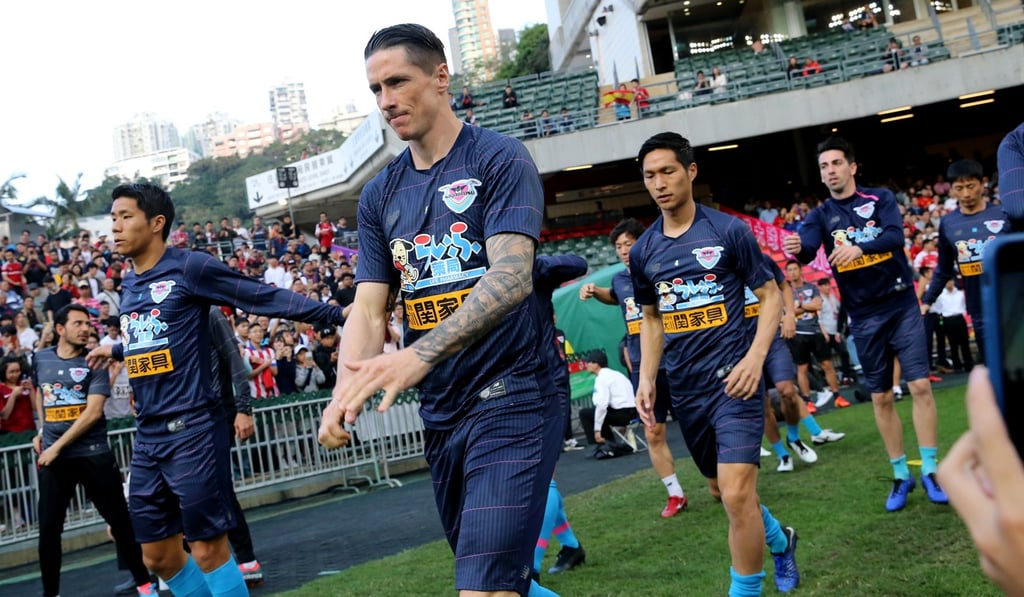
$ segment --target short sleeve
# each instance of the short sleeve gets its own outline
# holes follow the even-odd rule
[[[376,178],[362,190],[358,206],[358,225],[357,229],[359,248],[359,266],[356,272],[356,282],[379,282],[391,284],[395,275],[395,269],[391,259],[386,236],[381,221],[381,213],[385,190],[385,177],[391,172],[390,168],[384,171],[383,176]]]
[[[644,252],[646,243],[637,242],[630,250],[630,275],[633,286],[634,296],[635,302],[642,305],[651,305],[656,303],[656,296],[652,282],[648,278],[645,270],[646,264],[646,259]]]
[[[108,397],[110,396],[110,391],[109,376],[104,368],[97,370],[91,370],[89,387],[86,393],[88,395],[102,395]]]
[[[489,152],[485,146],[477,149],[489,158],[481,164],[480,176],[484,177],[482,190],[487,194],[484,228],[485,238],[504,233],[517,233],[538,240],[543,216],[544,191],[538,171],[532,159],[522,143],[512,138],[500,136],[494,141],[481,139],[481,143],[493,143],[493,149]]]
[[[765,263],[760,249],[750,228],[737,219],[730,227],[728,238],[736,257],[737,272],[746,286],[753,290],[760,288],[769,282],[774,280],[774,276]]]

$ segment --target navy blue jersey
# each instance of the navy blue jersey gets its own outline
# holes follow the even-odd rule
[[[619,304],[627,328],[626,345],[627,351],[633,370],[638,370],[641,358],[640,335],[640,327],[643,315],[641,307],[637,304],[634,296],[632,279],[629,269],[624,269],[614,275],[611,281],[610,294]]]
[[[938,242],[938,263],[929,286],[922,298],[922,303],[931,305],[942,291],[947,281],[954,276],[954,263],[963,279],[968,311],[973,314],[981,312],[981,275],[983,270],[982,257],[985,245],[997,236],[1011,231],[1010,223],[1000,206],[990,205],[983,210],[971,215],[964,215],[958,208],[942,217],[940,226]]]
[[[209,310],[211,304],[229,305],[250,313],[306,322],[340,324],[343,320],[341,308],[310,300],[289,290],[275,288],[236,272],[208,254],[169,248],[153,268],[141,274],[133,271],[124,277],[120,318],[122,343],[113,347],[114,357],[124,360],[134,395],[139,437],[149,442],[162,442],[205,429],[210,422],[222,416],[221,397],[212,390],[210,365]]]
[[[909,264],[904,252],[904,235],[901,218],[894,195],[887,189],[858,187],[853,196],[843,199],[830,198],[809,213],[799,232],[803,249],[796,256],[802,263],[809,263],[815,258],[818,247],[824,243],[825,252],[830,255],[836,246],[856,245],[864,252],[863,256],[841,268],[835,268],[834,275],[846,306],[851,313],[855,313],[911,288],[913,278]]]
[[[748,286],[744,286],[745,297],[744,310],[744,314],[747,319],[751,336],[752,339],[756,333],[758,317],[760,313],[760,300]],[[774,260],[768,254],[762,253],[762,261],[772,275],[777,285],[781,285],[787,283],[785,275]]]
[[[662,365],[667,371],[674,396],[683,389],[690,395],[719,390],[722,383],[715,374],[720,367],[737,363],[746,353],[750,346],[744,314],[744,285],[758,289],[773,280],[749,227],[739,219],[697,204],[693,225],[677,239],[664,236],[661,216],[637,241],[630,253],[630,266],[636,302],[642,305],[656,305],[661,314],[665,337]]]
[[[545,349],[543,357],[548,366],[553,385],[562,399],[566,399],[569,388],[569,375],[563,348],[557,337],[554,321],[554,307],[552,301],[553,293],[564,283],[585,275],[588,269],[587,263],[582,257],[571,255],[536,256],[533,273],[534,291],[538,300],[538,319],[541,332],[541,340]]]
[[[796,317],[796,333],[803,335],[815,335],[821,333],[818,314],[818,311],[805,311]],[[815,284],[804,281],[799,286],[793,285],[792,289],[796,305],[801,307],[812,302],[816,299],[820,298],[820,292]]]
[[[1024,229],[1024,123],[1006,135],[999,146],[997,156],[998,163],[1000,199],[1003,209],[1017,230]]]
[[[538,239],[542,217],[543,189],[536,167],[522,143],[480,127],[464,126],[448,155],[429,169],[417,170],[407,149],[363,188],[358,208],[360,253],[357,281],[383,283],[400,288],[406,304],[405,343],[409,346],[455,312],[490,265],[485,241],[496,234],[513,233]],[[476,395],[490,388],[503,392],[538,392],[540,383],[548,383],[540,348],[543,341],[537,326],[535,294],[529,297],[509,312],[501,322],[476,343],[434,367],[420,384],[421,414],[427,427],[444,430],[458,421],[476,403]]]
[[[42,400],[44,413],[42,445],[44,450],[52,445],[72,426],[86,408],[88,395],[110,396],[109,376],[105,370],[93,371],[87,365],[84,352],[80,356],[68,359],[58,357],[56,345],[36,352],[33,358],[33,376]],[[72,457],[89,456],[110,451],[107,436],[106,420],[101,411],[100,418],[84,434],[61,450],[61,456]]]

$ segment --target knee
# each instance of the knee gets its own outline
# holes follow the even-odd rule
[[[723,502],[721,490],[716,479],[708,479],[708,490],[710,495],[716,502],[721,503]]]
[[[932,399],[932,390],[930,381],[926,378],[908,382],[908,388],[915,399]]]
[[[666,425],[663,423],[656,423],[653,428],[645,430],[647,441],[650,446],[658,446],[666,443]]]
[[[187,559],[187,555],[179,546],[177,551],[169,549],[166,542],[155,544],[144,544],[142,548],[143,562],[146,567],[165,580],[173,577],[183,568]]]
[[[876,409],[888,410],[894,408],[894,397],[893,392],[890,390],[882,393],[872,393],[871,395],[872,403]]]
[[[230,557],[230,553],[225,535],[218,540],[206,541],[196,541],[190,543],[193,558],[200,569],[205,573],[212,572],[227,562]]]

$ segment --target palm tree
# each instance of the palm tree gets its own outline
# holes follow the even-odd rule
[[[83,216],[82,210],[85,197],[81,196],[81,181],[83,174],[79,172],[72,185],[68,185],[64,179],[58,176],[58,184],[55,190],[55,198],[42,196],[24,203],[24,207],[33,207],[40,205],[52,209],[54,213],[46,230],[47,235],[51,238],[62,238],[80,231],[78,219]]]
[[[26,173],[16,172],[0,185],[0,199],[9,200],[13,200],[17,198],[17,190],[12,184],[14,180],[26,177]]]

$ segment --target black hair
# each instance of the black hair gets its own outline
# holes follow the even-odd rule
[[[948,167],[946,175],[947,179],[951,182],[971,180],[975,180],[982,181],[984,174],[983,166],[978,162],[970,159],[963,159],[953,163]]]
[[[802,265],[801,264],[798,260],[795,259],[791,259],[786,261],[785,267],[788,268],[790,264],[795,264],[802,269]]]
[[[428,74],[433,72],[437,65],[446,62],[443,43],[434,33],[427,28],[418,24],[406,23],[388,27],[377,31],[371,36],[364,50],[364,60],[368,60],[372,55],[378,51],[396,47],[404,47],[409,61]]]
[[[73,303],[65,306],[58,311],[54,318],[55,325],[66,325],[70,311],[75,311],[84,314],[87,318],[90,317],[90,313],[86,307],[80,304]]]
[[[677,161],[687,168],[694,162],[694,151],[688,140],[677,133],[673,132],[663,132],[648,138],[642,145],[637,156],[637,160],[642,170],[644,158],[651,152],[658,149],[667,149],[674,152]]]
[[[853,146],[849,142],[842,138],[837,136],[831,136],[817,145],[817,155],[819,159],[824,152],[832,150],[837,150],[842,152],[848,162],[853,163],[856,161]]]
[[[818,280],[817,283],[818,286],[830,286],[831,284],[831,279],[827,277],[823,277]]]
[[[17,357],[12,354],[4,357],[0,362],[0,371],[1,369],[5,378],[10,364],[18,364],[22,369],[22,374],[26,373],[24,366],[20,357]]]
[[[611,231],[609,235],[610,242],[614,245],[621,234],[628,234],[633,236],[634,240],[639,239],[645,230],[644,226],[640,222],[633,218],[628,218],[619,222]]]
[[[0,326],[0,335],[5,336],[16,336],[18,332],[16,327],[12,324],[8,324],[6,325]],[[9,319],[7,316],[5,319]]]
[[[121,198],[131,198],[136,200],[139,209],[143,211],[148,222],[158,216],[164,216],[165,221],[161,231],[162,240],[166,241],[170,231],[170,223],[174,221],[175,209],[170,196],[164,189],[149,183],[133,183],[116,186],[111,195],[112,201]]]

